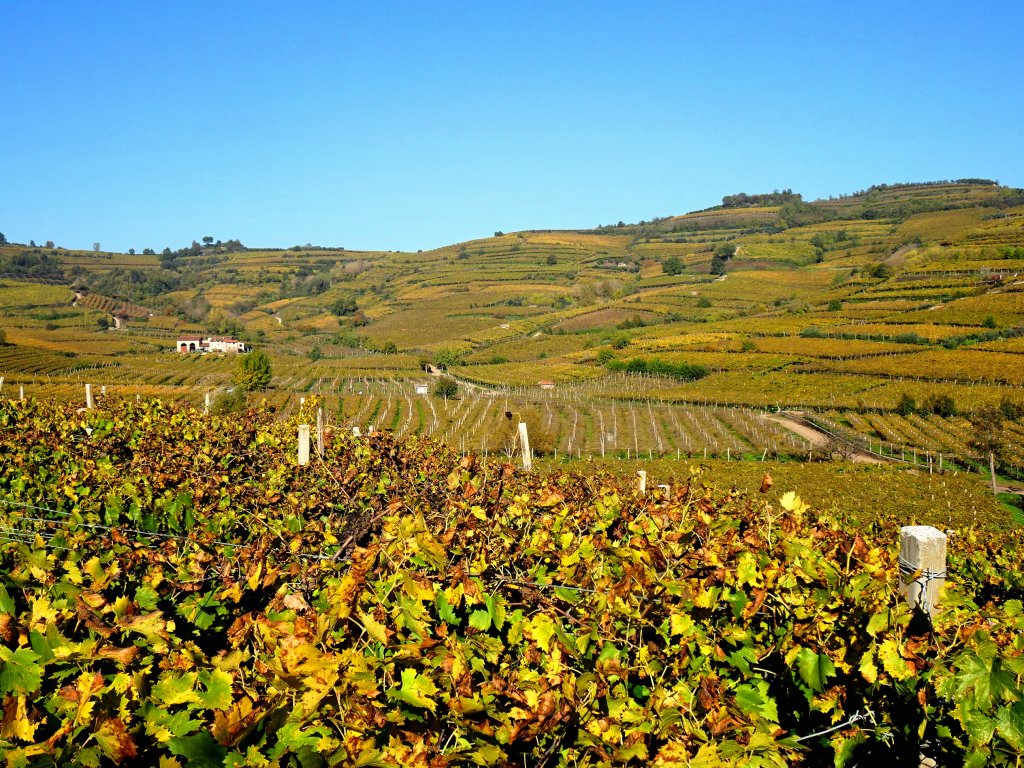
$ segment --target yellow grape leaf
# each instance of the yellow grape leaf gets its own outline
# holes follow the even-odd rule
[[[81,571],[75,563],[66,560],[64,566],[67,578],[73,585],[81,585],[83,580],[83,575]]]
[[[57,611],[53,609],[52,605],[48,598],[42,594],[37,595],[32,603],[32,615],[31,624],[34,626],[38,624],[47,624],[53,621],[57,616]]]
[[[873,659],[873,649],[865,653],[859,666],[859,670],[862,676],[868,683],[873,684],[877,681],[878,671]]]
[[[739,584],[748,584],[755,587],[760,586],[761,579],[756,556],[750,552],[743,552],[738,558],[736,570],[736,577]]]
[[[261,561],[258,561],[252,572],[248,577],[247,584],[250,590],[254,590],[259,586],[261,579],[263,569],[263,565]]]
[[[808,506],[799,498],[794,491],[789,491],[782,496],[779,502],[783,509],[799,514],[807,510]]]
[[[102,686],[102,678],[98,674],[94,676],[83,672],[76,681],[72,695],[76,697],[78,705],[74,720],[76,725],[83,725],[91,721],[94,704],[92,700],[93,692]]]
[[[6,739],[17,738],[27,742],[33,741],[37,725],[29,721],[26,705],[26,699],[25,695],[18,695],[11,703],[10,698],[2,711],[3,719],[0,723],[0,737]],[[12,702],[15,706],[10,706]]]
[[[387,635],[385,627],[371,615],[366,613],[358,612],[357,614],[362,624],[371,638],[376,641],[383,644],[387,644]]]
[[[228,709],[233,700],[232,692],[233,676],[228,673],[218,669],[207,672],[203,671],[199,672],[198,681],[207,689],[198,694],[199,701],[204,708],[218,710]]]
[[[530,635],[537,643],[538,647],[542,650],[548,650],[551,639],[554,635],[556,630],[552,619],[546,615],[539,613],[531,619],[529,627],[530,631]]]
[[[225,588],[217,595],[217,599],[225,602],[229,600],[237,603],[241,600],[242,594],[240,584],[236,582],[230,586]]]
[[[913,676],[914,671],[908,663],[901,655],[900,650],[896,642],[891,638],[885,640],[880,647],[878,653],[879,659],[882,663],[883,668],[894,680],[904,680]]]
[[[674,636],[679,635],[685,635],[689,634],[695,624],[689,614],[679,612],[670,614],[670,634]]]
[[[700,608],[710,608],[715,604],[717,596],[714,589],[703,589],[694,600],[694,606]]]
[[[179,704],[196,702],[200,699],[196,690],[197,673],[187,672],[179,676],[173,676],[169,673],[164,674],[154,687],[151,697],[155,703],[164,708]]]

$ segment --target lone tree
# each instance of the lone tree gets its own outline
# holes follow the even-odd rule
[[[662,264],[663,272],[667,275],[673,276],[681,274],[684,269],[684,265],[681,259],[677,256],[672,255],[663,260]]]
[[[434,366],[443,370],[448,370],[449,367],[460,364],[460,355],[458,350],[446,347],[436,351],[433,356],[433,362]]]
[[[356,299],[351,296],[341,296],[331,305],[331,312],[338,317],[343,317],[355,314],[358,310]]]
[[[234,381],[237,387],[247,392],[267,389],[271,381],[271,364],[268,356],[263,351],[257,350],[241,356],[238,360],[234,374]]]
[[[446,398],[456,398],[459,393],[458,383],[454,380],[448,377],[442,377],[436,382],[433,393],[435,397]]]

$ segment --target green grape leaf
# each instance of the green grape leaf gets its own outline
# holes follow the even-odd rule
[[[439,590],[435,600],[435,605],[437,609],[438,616],[449,625],[454,625],[458,624],[458,618],[448,600],[443,590]]]
[[[1024,702],[1018,702],[1011,707],[1000,707],[996,714],[996,729],[1000,736],[1017,752],[1024,752]]]
[[[482,631],[487,631],[491,625],[491,614],[486,610],[474,610],[470,616],[469,625]]]
[[[0,694],[12,693],[16,695],[30,694],[39,689],[42,681],[42,668],[39,664],[40,656],[31,649],[23,648],[12,650],[4,646],[0,646]]]
[[[778,714],[776,702],[768,695],[768,684],[762,681],[754,685],[741,685],[736,688],[736,702],[743,713],[751,717],[755,716],[769,720],[774,723],[778,723]]]
[[[225,748],[216,742],[208,731],[200,731],[192,735],[173,738],[168,743],[168,747],[172,754],[185,758],[189,768],[219,768],[223,765],[226,752]]]
[[[0,583],[0,613],[7,614],[13,614],[15,611],[15,605],[13,599],[12,599],[4,586]]]
[[[825,654],[818,654],[808,648],[804,647],[798,652],[796,660],[799,673],[802,680],[813,692],[822,692],[828,679],[835,675],[835,668],[830,658]]]
[[[865,734],[859,732],[850,737],[841,738],[835,750],[834,764],[835,768],[844,768],[854,757],[857,747],[866,742],[869,737]]]
[[[436,709],[437,703],[430,697],[437,694],[439,690],[435,684],[428,678],[420,674],[414,669],[407,668],[402,670],[400,687],[390,689],[387,693],[387,698],[402,702],[418,708],[428,709],[432,712]]]
[[[877,636],[878,634],[888,628],[889,624],[889,611],[885,610],[873,614],[869,620],[867,626],[867,633],[873,637]]]

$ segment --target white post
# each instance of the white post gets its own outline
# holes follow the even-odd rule
[[[211,405],[211,400],[210,393],[206,391],[204,401],[204,411],[209,412]]]
[[[904,595],[911,606],[918,608],[932,616],[937,611],[941,588],[946,577],[946,563],[947,535],[932,526],[905,526],[900,529],[900,592]]]
[[[4,377],[2,376],[0,376],[0,392],[2,392],[3,385],[4,381]]]
[[[639,470],[635,473],[639,477],[638,484],[639,494],[644,495],[646,491],[647,472],[643,470]]]
[[[360,428],[356,426],[352,428],[352,430],[353,436],[357,437],[361,437],[361,433]]]
[[[323,411],[322,407],[318,407],[317,412],[317,450],[320,457],[324,456],[324,426]]]
[[[307,424],[300,424],[298,428],[298,463],[302,466],[308,465],[310,456],[310,426]]]
[[[106,396],[106,385],[101,385],[101,394],[102,396]]]
[[[25,400],[24,391],[24,386],[20,384],[19,391],[19,400],[23,401]]]
[[[990,452],[989,456],[990,472],[992,489],[994,495],[998,495],[995,465],[994,452]]]
[[[90,383],[86,383],[85,388],[86,408],[91,410],[94,406],[92,392],[92,387]]]
[[[527,424],[521,421],[518,424],[518,431],[520,439],[523,466],[527,471],[532,470],[532,453],[530,445]]]
[[[671,494],[671,487],[667,484],[659,484],[658,488],[663,490],[664,496],[666,500],[670,498]]]

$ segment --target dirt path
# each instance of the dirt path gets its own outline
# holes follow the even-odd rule
[[[908,244],[898,249],[890,256],[884,260],[884,263],[893,267],[901,265],[911,253],[919,247],[915,244]]]
[[[809,442],[816,448],[824,448],[829,442],[830,436],[805,424],[783,415],[767,415],[762,417],[780,424]],[[853,462],[860,463],[881,464],[885,461],[862,450],[851,448],[853,452],[851,458]]]

